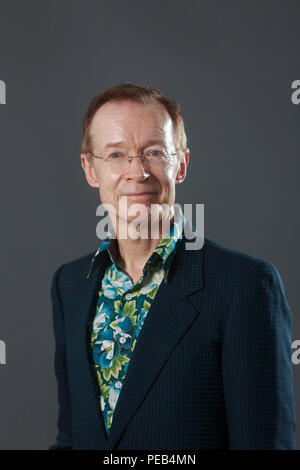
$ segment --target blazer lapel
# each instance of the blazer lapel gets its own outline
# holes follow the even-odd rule
[[[93,319],[97,301],[97,294],[108,260],[107,252],[103,251],[99,255],[91,273],[89,279],[87,279],[87,271],[82,273],[82,277],[76,287],[76,301],[74,304],[74,314],[70,323],[71,335],[72,341],[73,361],[78,363],[71,368],[74,381],[78,382],[76,389],[81,391],[84,387],[85,393],[85,401],[88,405],[85,410],[84,418],[87,431],[93,429],[96,433],[89,433],[89,445],[92,445],[96,449],[105,449],[107,446],[107,438],[103,416],[99,401],[97,395],[97,385],[89,354],[90,330],[90,323]],[[76,397],[80,401],[82,397]]]
[[[196,318],[199,313],[187,297],[203,288],[203,256],[204,248],[186,251],[185,246],[186,238],[183,236],[170,268],[168,282],[162,281],[148,313],[135,346],[122,389],[114,413],[108,441],[109,450],[115,447],[157,376],[178,342]]]

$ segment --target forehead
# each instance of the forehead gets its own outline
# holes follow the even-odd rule
[[[161,139],[165,141],[173,138],[173,126],[172,121],[168,113],[162,104],[155,102],[148,104],[139,103],[132,101],[113,101],[104,104],[96,113],[92,121],[90,132],[92,140],[95,144],[104,145],[109,141],[122,141],[129,143],[142,143],[141,141],[148,139]]]

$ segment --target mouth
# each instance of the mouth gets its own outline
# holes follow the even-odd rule
[[[147,192],[143,192],[145,193],[132,193],[124,195],[130,198],[131,197],[139,198],[140,197],[149,197],[155,193]]]

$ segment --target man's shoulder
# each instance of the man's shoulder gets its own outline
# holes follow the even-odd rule
[[[60,283],[71,283],[76,282],[83,278],[87,275],[94,256],[96,250],[92,251],[87,254],[64,263],[59,266],[56,271],[57,276],[59,277]]]
[[[242,250],[236,249],[233,248],[211,239],[205,238],[205,248],[207,255],[213,258],[220,259],[225,259],[229,262],[238,263],[242,263],[246,265],[254,265],[266,262],[263,258],[258,257],[255,255]]]
[[[248,273],[267,273],[278,274],[277,268],[274,264],[267,260],[247,252],[229,247],[211,239],[205,238],[205,266],[209,269],[217,272],[221,274],[234,275],[248,275]]]

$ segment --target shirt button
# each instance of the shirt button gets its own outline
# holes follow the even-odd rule
[[[115,383],[115,387],[117,388],[121,388],[122,384],[119,380],[118,382]]]
[[[127,299],[125,300],[130,300],[132,298],[132,294],[128,293],[127,293],[125,297]]]

